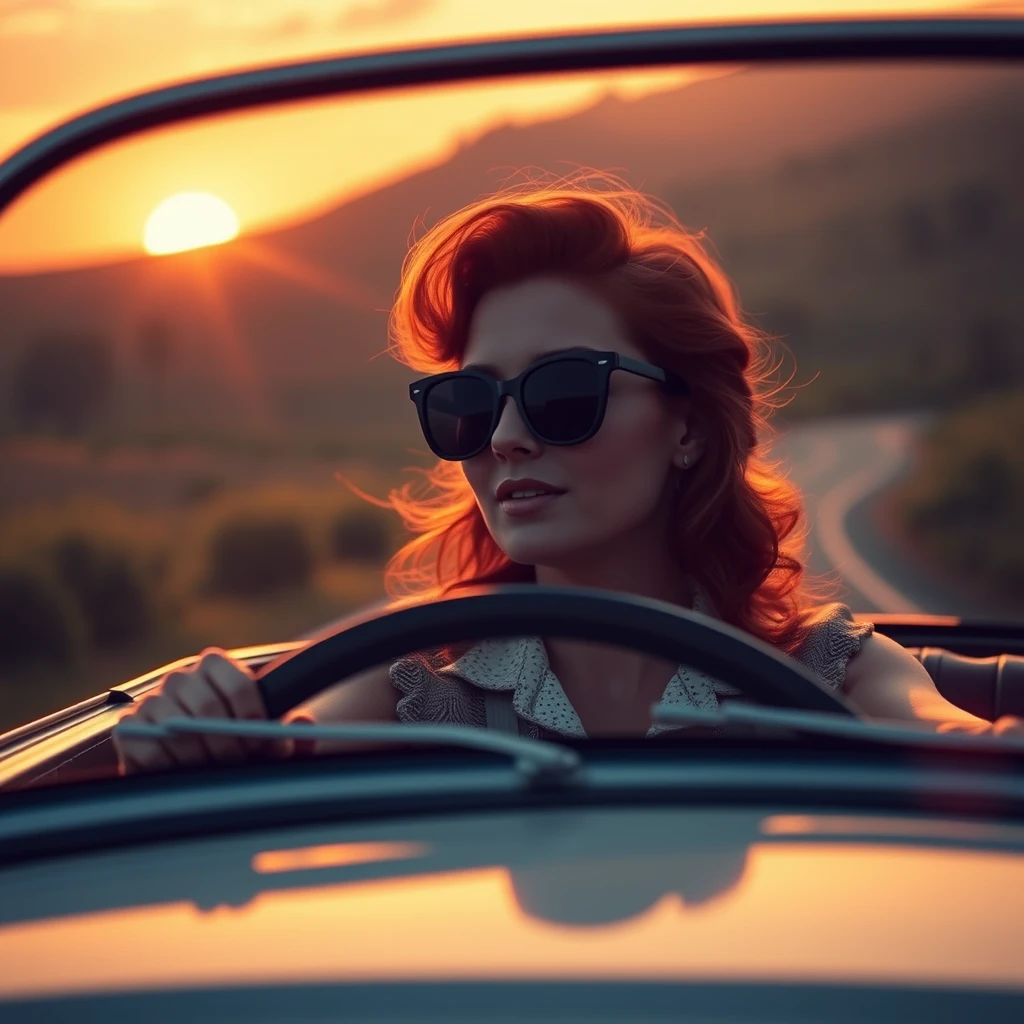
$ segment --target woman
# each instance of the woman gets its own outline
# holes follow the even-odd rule
[[[411,387],[427,442],[442,461],[430,475],[432,495],[418,499],[407,486],[392,499],[415,537],[389,565],[389,581],[422,598],[482,581],[594,586],[665,600],[719,617],[797,658],[866,715],[980,730],[993,728],[944,700],[921,665],[897,644],[854,621],[845,605],[821,605],[803,579],[801,497],[763,456],[759,443],[771,402],[767,341],[742,318],[729,283],[695,237],[636,193],[541,187],[480,201],[440,223],[416,245],[406,261],[391,324],[393,345],[402,361],[431,374]],[[510,696],[518,730],[532,736],[652,735],[649,707],[658,700],[712,708],[734,692],[700,673],[639,653],[578,641],[527,639],[486,641],[460,653],[430,651],[349,681],[318,698],[303,714],[319,721],[391,720],[486,725],[494,693]],[[148,722],[181,715],[266,717],[250,672],[211,650],[191,672],[174,672],[133,714]],[[162,743],[128,740],[114,733],[126,771],[245,756],[243,743],[223,737],[183,737]]]

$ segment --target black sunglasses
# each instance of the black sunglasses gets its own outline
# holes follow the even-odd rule
[[[606,411],[610,374],[618,369],[656,381],[673,394],[688,394],[686,382],[659,367],[615,353],[584,350],[553,354],[536,361],[514,378],[502,382],[482,370],[468,369],[433,375],[410,384],[410,398],[415,402],[423,434],[431,450],[442,459],[455,462],[470,459],[488,447],[500,418],[504,398],[511,395],[524,422],[536,439],[545,444],[562,446],[577,445],[593,437],[600,427]]]

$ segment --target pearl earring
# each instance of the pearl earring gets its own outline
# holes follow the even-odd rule
[[[684,455],[683,462],[683,468],[685,469],[689,467],[689,457],[688,455]]]

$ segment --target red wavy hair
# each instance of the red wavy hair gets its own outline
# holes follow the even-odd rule
[[[791,653],[803,640],[813,597],[804,578],[804,514],[800,493],[766,457],[767,418],[778,394],[769,338],[743,320],[731,283],[703,246],[701,237],[685,230],[668,210],[628,188],[596,187],[588,183],[535,185],[483,199],[442,220],[413,246],[406,259],[390,323],[391,349],[403,363],[430,374],[459,366],[476,306],[488,291],[538,275],[555,275],[594,287],[619,313],[637,345],[653,363],[676,372],[690,384],[692,406],[707,431],[704,455],[684,478],[674,539],[675,553],[684,569],[705,588],[721,619]],[[391,494],[389,502],[414,536],[387,565],[386,584],[391,597],[436,597],[468,583],[533,581],[534,568],[511,562],[493,540],[459,465],[443,462]]]

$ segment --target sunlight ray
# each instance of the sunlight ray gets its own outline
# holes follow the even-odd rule
[[[251,418],[250,425],[268,427],[273,418],[265,389],[232,314],[223,287],[223,259],[217,266],[217,257],[225,255],[221,252],[194,252],[191,268],[198,292],[209,315],[210,321],[220,345],[219,353],[231,384],[238,389],[245,401],[245,409]]]
[[[351,277],[344,277],[335,272],[330,272],[292,253],[285,252],[266,241],[252,238],[244,238],[236,241],[232,250],[249,262],[313,291],[336,299],[347,306],[365,309],[375,309],[386,303],[387,299],[369,286]]]

